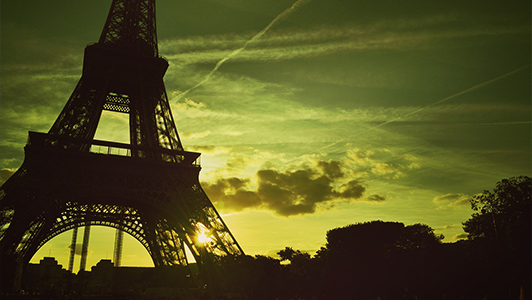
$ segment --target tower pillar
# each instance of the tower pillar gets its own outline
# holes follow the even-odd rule
[[[91,228],[89,224],[86,224],[84,228],[84,233],[83,240],[81,257],[80,264],[80,271],[85,271],[88,253],[89,242],[90,236],[90,230]]]

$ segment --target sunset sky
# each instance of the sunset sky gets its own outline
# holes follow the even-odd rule
[[[312,253],[324,245],[327,230],[358,222],[378,220],[428,224],[449,243],[465,236],[461,224],[471,216],[469,197],[492,187],[501,179],[522,175],[532,176],[531,107],[531,5],[529,0],[492,1],[288,0],[158,0],[157,21],[160,54],[171,63],[164,79],[170,104],[184,148],[202,153],[201,183],[246,254],[272,255],[287,246]],[[1,3],[0,169],[2,182],[22,164],[28,131],[48,132],[81,76],[84,47],[98,40],[110,6],[111,0],[74,1],[70,0],[6,0]],[[127,143],[128,134],[127,114],[105,113],[97,132],[97,138]],[[104,258],[112,258],[114,231],[110,228],[93,228],[88,266]],[[44,256],[55,256],[66,268],[71,231],[49,241],[31,261],[37,262]],[[152,265],[149,255],[135,239],[127,237],[123,259],[124,265]]]

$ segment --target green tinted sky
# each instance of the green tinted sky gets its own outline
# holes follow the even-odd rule
[[[312,251],[324,245],[326,230],[352,223],[378,219],[431,225],[450,242],[463,232],[460,224],[470,216],[469,196],[492,188],[499,179],[531,173],[531,138],[530,1],[374,1],[316,0],[302,1],[261,36],[249,41],[297,1],[221,0],[157,1],[157,21],[160,53],[171,63],[164,80],[182,141],[188,150],[202,152],[202,184],[247,254],[271,254],[287,246]],[[0,160],[2,179],[21,165],[28,130],[48,132],[80,77],[84,46],[98,40],[111,1],[7,0],[1,3],[1,39]],[[97,137],[118,141],[127,138],[127,120],[123,115],[105,114]],[[92,263],[112,254],[112,230],[93,231],[93,236],[110,236],[109,242],[91,240]],[[48,243],[38,255],[66,256],[69,233]],[[147,255],[133,239],[124,254],[125,263],[145,262]],[[197,88],[189,90],[205,79],[219,61],[231,55],[207,81]]]

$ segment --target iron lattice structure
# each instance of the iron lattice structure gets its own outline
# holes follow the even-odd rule
[[[207,268],[222,257],[242,255],[242,250],[199,184],[199,153],[184,151],[172,116],[163,81],[169,63],[158,55],[155,18],[155,0],[113,0],[107,20],[98,43],[87,46],[85,50],[82,76],[67,103],[48,133],[30,132],[25,151],[25,159],[21,167],[0,189],[0,250],[3,257],[15,258],[25,263],[50,239],[65,231],[87,225],[102,225],[121,229],[134,237],[146,248],[156,266],[187,265],[185,246],[189,248],[200,267]],[[129,114],[130,144],[96,140],[94,136],[103,110]],[[209,230],[212,239],[200,245],[196,239],[199,230]]]

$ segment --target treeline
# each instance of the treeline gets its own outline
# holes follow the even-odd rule
[[[234,298],[261,299],[460,299],[530,299],[531,267],[531,197],[532,187],[530,178],[522,176],[501,180],[493,191],[485,191],[471,200],[473,213],[470,219],[463,223],[469,239],[452,243],[442,243],[443,236],[435,234],[433,229],[423,224],[405,225],[398,222],[375,221],[350,225],[328,231],[326,236],[327,244],[312,257],[307,253],[288,247],[278,252],[280,259],[263,256],[246,256],[227,258],[222,262],[220,287]]]

